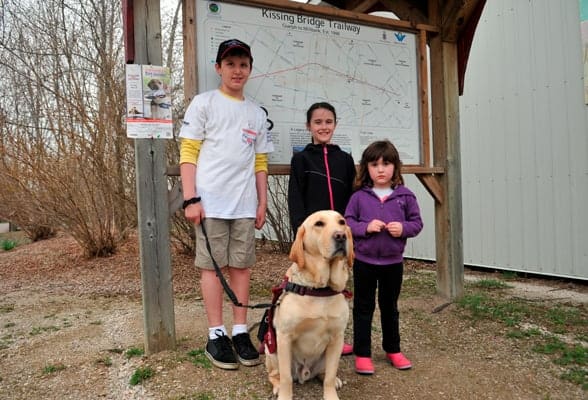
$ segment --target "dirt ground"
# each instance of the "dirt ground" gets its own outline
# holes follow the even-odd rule
[[[189,351],[204,349],[206,324],[198,286],[198,275],[192,266],[192,257],[179,254],[173,254],[176,331],[177,349],[147,356],[126,358],[125,350],[143,347],[143,328],[138,244],[132,240],[114,257],[85,261],[74,241],[62,235],[49,240],[20,246],[8,252],[0,251],[0,399],[111,399],[115,400],[184,399],[271,399],[271,387],[266,378],[264,365],[227,371],[196,365],[188,355]],[[338,371],[345,385],[339,391],[340,399],[437,399],[588,399],[588,393],[572,383],[559,379],[562,369],[547,357],[519,347],[521,343],[505,337],[505,326],[491,322],[474,324],[458,315],[453,304],[433,313],[445,300],[434,295],[434,288],[423,288],[421,295],[400,295],[402,349],[413,362],[413,369],[399,372],[387,364],[380,348],[378,323],[375,324],[373,345],[376,373],[372,376],[358,376],[353,369],[353,357],[342,357]],[[273,253],[266,246],[258,250],[258,263],[253,275],[253,302],[268,302],[270,297],[268,288],[277,283],[289,264],[285,255]],[[536,279],[509,290],[516,296],[552,296],[560,301],[586,303],[588,298],[587,285]],[[294,387],[295,399],[322,399],[321,386],[318,380]],[[406,266],[405,283],[433,273],[434,265],[409,261]],[[132,387],[128,382],[136,369],[148,366],[155,371],[154,377]],[[262,310],[250,311],[250,324],[259,321]],[[481,273],[469,271],[466,279],[473,279]]]

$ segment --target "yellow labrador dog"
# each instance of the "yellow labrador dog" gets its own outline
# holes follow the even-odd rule
[[[303,383],[308,380],[317,377],[323,381],[323,395],[325,400],[338,400],[337,390],[342,386],[342,381],[336,376],[344,339],[344,333],[349,317],[349,306],[343,292],[347,282],[354,255],[351,232],[342,215],[335,211],[316,211],[306,219],[298,230],[289,256],[292,263],[286,273],[287,283],[274,312],[273,319],[276,335],[277,351],[271,355],[266,343],[266,364],[269,380],[273,386],[273,394],[278,396],[278,400],[288,400],[293,398],[293,381]]]

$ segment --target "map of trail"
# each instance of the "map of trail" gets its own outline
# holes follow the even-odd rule
[[[420,125],[415,34],[330,19],[320,16],[311,16],[285,11],[200,0],[197,4],[197,34],[199,77],[199,89],[210,90],[218,87],[219,81],[213,67],[219,42],[231,38],[240,38],[251,46],[254,59],[253,70],[246,87],[246,94],[254,99],[268,111],[276,150],[270,157],[270,162],[276,164],[289,164],[292,152],[303,148],[310,140],[310,133],[305,129],[306,111],[313,102],[328,101],[337,110],[338,124],[333,141],[352,154],[357,163],[364,148],[374,140],[388,138],[396,145],[405,164],[418,164],[420,160]]]

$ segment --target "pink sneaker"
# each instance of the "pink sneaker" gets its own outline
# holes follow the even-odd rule
[[[361,357],[357,356],[355,359],[355,369],[356,373],[363,375],[370,375],[374,374],[374,366],[370,357]]]
[[[410,369],[412,366],[411,362],[400,352],[396,353],[387,353],[387,355],[386,356],[391,363],[394,367],[400,370],[403,370]]]
[[[342,356],[351,355],[353,352],[353,347],[351,344],[345,343],[344,342],[341,354]]]

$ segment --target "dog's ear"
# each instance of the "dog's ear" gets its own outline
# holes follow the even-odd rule
[[[305,232],[305,228],[301,225],[297,231],[296,237],[292,245],[291,250],[288,258],[299,266],[299,268],[304,268],[304,244],[303,246]]]
[[[347,259],[349,268],[352,268],[354,260],[354,249],[352,232],[350,227],[346,225],[345,232],[347,240]]]

